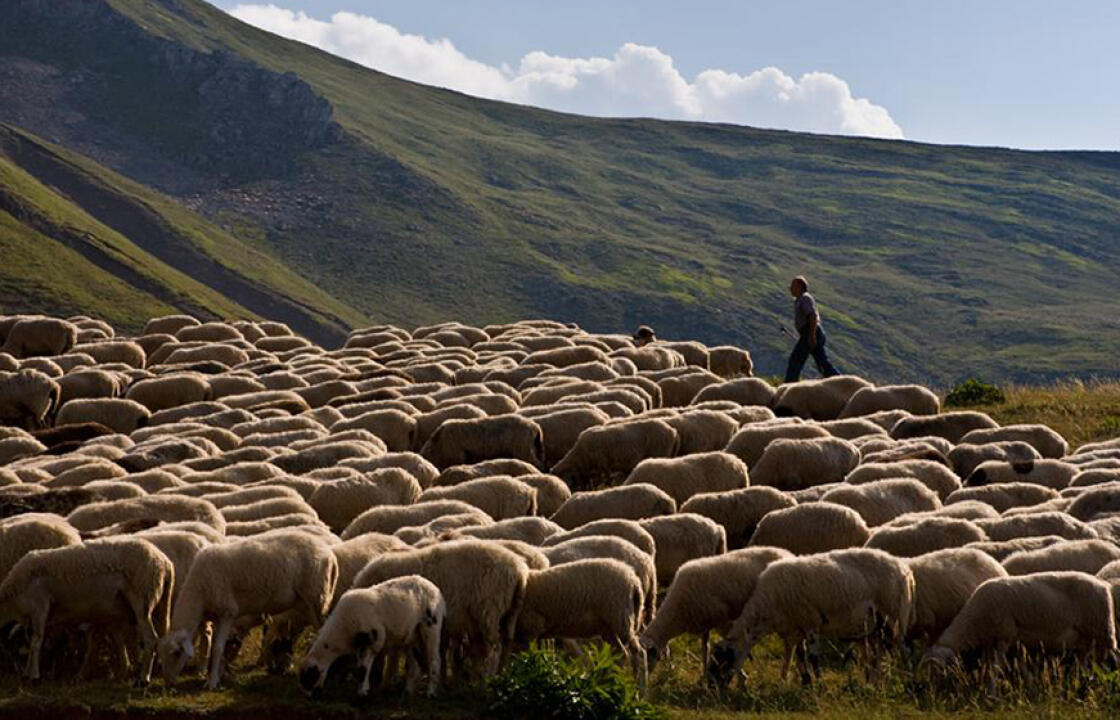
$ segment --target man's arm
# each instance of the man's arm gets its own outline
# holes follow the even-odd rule
[[[808,332],[807,334],[808,342],[809,349],[815,349],[817,342],[817,331],[818,323],[816,314],[815,313],[809,316]]]

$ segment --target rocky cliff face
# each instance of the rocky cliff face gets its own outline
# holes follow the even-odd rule
[[[14,0],[0,24],[0,92],[0,120],[15,123],[101,159],[116,159],[109,164],[136,172],[135,163],[144,162],[150,174],[165,175],[178,166],[208,177],[236,181],[285,174],[297,166],[301,154],[334,143],[342,137],[330,104],[295,74],[269,71],[231,53],[202,51],[155,35],[115,11],[105,0]],[[174,187],[176,178],[145,177],[158,186]],[[164,5],[174,12],[175,0],[164,0]]]

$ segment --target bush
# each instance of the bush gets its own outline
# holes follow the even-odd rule
[[[665,715],[647,701],[638,698],[636,686],[628,673],[618,665],[617,658],[605,644],[576,658],[565,657],[554,650],[534,646],[528,651],[514,656],[505,670],[490,682],[488,689],[490,709],[497,717],[517,719],[546,717],[555,720],[660,720]]]
[[[954,387],[947,396],[945,402],[945,406],[958,407],[1003,404],[1006,400],[1003,391],[998,387],[975,378],[970,378]]]

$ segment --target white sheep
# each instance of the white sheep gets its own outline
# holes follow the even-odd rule
[[[225,529],[225,521],[216,508],[206,500],[176,495],[155,494],[115,501],[92,503],[78,508],[67,516],[67,521],[78,530],[85,532],[94,531],[123,521],[147,519],[158,522],[199,521],[221,531]]]
[[[31,430],[46,427],[61,404],[61,389],[59,384],[47,375],[36,370],[28,369],[13,373],[0,372],[0,423]]]
[[[795,419],[784,418],[775,420],[748,424],[732,437],[725,450],[743,460],[751,469],[758,462],[771,442],[778,439],[797,439],[828,438],[832,437],[827,430],[815,424],[805,423]]]
[[[652,558],[656,555],[656,546],[653,537],[637,521],[614,518],[608,518],[583,524],[573,529],[550,536],[543,544],[546,547],[556,545],[575,538],[605,536],[613,536],[625,540]]]
[[[961,487],[960,480],[951,469],[940,463],[929,460],[904,460],[904,461],[885,463],[862,463],[852,470],[844,479],[847,484],[857,485],[888,478],[908,477],[916,479],[935,492],[942,501],[946,500],[950,494]]]
[[[639,549],[633,544],[619,537],[602,535],[598,536],[593,535],[571,538],[555,545],[542,548],[543,553],[550,566],[560,565],[580,560],[600,558],[609,558],[625,563],[635,572],[641,582],[645,603],[644,613],[639,625],[643,626],[653,618],[656,609],[658,585],[656,567],[653,556]]]
[[[530,486],[512,477],[499,475],[471,480],[456,485],[445,487],[433,487],[423,491],[418,498],[418,502],[441,500],[459,500],[479,508],[495,520],[503,520],[534,515],[537,509],[536,490]]]
[[[989,579],[1007,576],[1007,572],[999,562],[987,554],[975,548],[954,547],[934,551],[909,558],[907,564],[915,578],[914,622],[910,630],[911,637],[932,641],[939,637],[958,614],[978,586]]]
[[[1024,575],[1052,571],[1077,571],[1095,575],[1106,565],[1120,558],[1120,548],[1108,541],[1097,539],[1082,540],[1061,542],[1040,549],[1019,551],[1007,557],[1002,563],[1009,575]]]
[[[766,546],[782,548],[799,555],[814,554],[836,549],[862,546],[870,536],[870,531],[861,516],[851,508],[830,503],[812,502],[770,512],[759,522],[750,542],[750,546]]]
[[[135,401],[118,398],[95,398],[93,399],[76,399],[65,402],[58,411],[56,422],[61,425],[92,422],[106,426],[119,433],[128,434],[146,425],[151,414],[147,408]]]
[[[864,546],[882,550],[897,557],[914,557],[934,552],[942,549],[961,547],[970,543],[986,541],[987,536],[976,524],[965,519],[928,515],[916,515],[912,519],[904,518],[904,524],[892,523],[876,529]]]
[[[1023,515],[1003,516],[996,519],[975,521],[977,525],[984,530],[990,540],[997,541],[1010,540],[1023,537],[1056,535],[1069,540],[1094,539],[1097,534],[1085,523],[1065,513],[1052,511]]]
[[[842,481],[859,462],[859,451],[851,442],[829,436],[824,438],[776,439],[769,443],[759,460],[751,468],[751,480],[754,485],[768,486],[783,490],[802,490],[810,487]]]
[[[962,443],[982,444],[1003,441],[1020,441],[1028,443],[1038,451],[1043,458],[1056,459],[1061,458],[1069,452],[1069,443],[1058,433],[1049,427],[1041,424],[1019,424],[1008,425],[993,429],[980,429],[968,432],[961,440]]]
[[[1069,486],[1074,477],[1078,472],[1077,466],[1057,460],[1045,459],[1022,461],[990,460],[982,462],[967,475],[964,484],[968,486],[979,486],[996,483],[1026,482],[1041,485],[1059,491]]]
[[[364,675],[358,691],[359,696],[366,696],[370,689],[370,674],[374,661],[381,653],[399,651],[407,653],[409,665],[406,687],[409,694],[413,693],[422,670],[428,676],[427,695],[435,695],[440,675],[440,638],[447,607],[437,586],[430,581],[414,574],[385,581],[371,588],[353,589],[344,593],[318,633],[310,649],[300,665],[299,680],[301,687],[308,692],[321,688],[333,661],[343,655],[356,654]]]
[[[919,481],[907,478],[877,480],[860,485],[839,485],[821,496],[821,502],[830,502],[850,507],[858,512],[870,528],[882,525],[904,514],[939,510],[941,504],[936,494]]]
[[[340,537],[346,540],[368,532],[376,532],[384,534],[392,534],[401,528],[419,526],[443,515],[460,514],[474,514],[485,522],[493,521],[485,512],[467,503],[456,500],[436,500],[407,506],[384,506],[374,507],[357,516],[344,530]]]
[[[688,513],[678,513],[670,515],[640,520],[638,524],[654,538],[656,550],[654,555],[659,584],[668,585],[681,565],[695,559],[724,554],[727,550],[726,533],[721,525],[701,515]]]
[[[941,409],[940,401],[937,395],[928,389],[918,385],[888,385],[875,387],[867,387],[857,390],[848,400],[840,414],[841,418],[865,416],[884,411],[901,410],[913,415],[937,415]]]
[[[679,506],[696,494],[729,491],[747,487],[750,483],[746,464],[737,457],[729,453],[718,451],[692,454],[670,459],[652,458],[644,460],[637,465],[627,478],[624,484],[628,485],[646,483],[659,488],[671,496]]]
[[[676,504],[670,496],[658,488],[647,484],[636,484],[595,491],[575,492],[549,519],[567,530],[601,519],[630,519],[634,520],[671,514],[676,511]]]
[[[691,497],[677,509],[682,513],[694,513],[710,518],[724,527],[729,548],[736,549],[744,547],[749,543],[758,523],[769,512],[794,506],[797,502],[787,494],[771,487],[747,487],[737,490],[697,494]]]

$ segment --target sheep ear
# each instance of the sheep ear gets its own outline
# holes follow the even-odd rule
[[[370,631],[356,633],[353,640],[353,645],[356,650],[363,650],[373,645],[376,639],[377,634],[376,630],[371,629]]]

